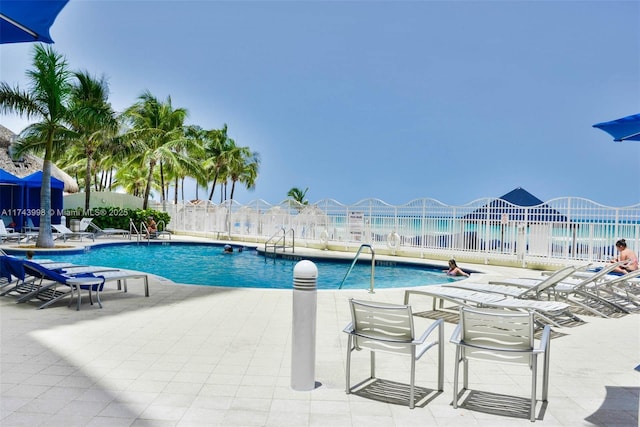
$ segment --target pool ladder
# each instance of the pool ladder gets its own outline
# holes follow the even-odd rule
[[[363,249],[364,248],[368,248],[371,253],[371,271],[370,282],[369,293],[374,293],[374,287],[375,265],[375,252],[372,246],[368,244],[362,244],[359,248],[348,270],[340,284],[339,289],[341,289],[344,283],[354,267]]]
[[[276,258],[277,250],[281,248],[284,253],[287,247],[291,247],[293,253],[295,253],[295,232],[293,228],[291,228],[287,231],[283,226],[281,229],[268,239],[265,243],[265,247],[264,251],[265,255],[265,261],[270,249],[272,249],[271,253],[272,253],[274,259]],[[287,234],[291,233],[291,244],[287,246]]]

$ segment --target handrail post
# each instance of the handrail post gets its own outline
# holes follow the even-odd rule
[[[374,293],[374,286],[375,264],[375,252],[373,248],[370,244],[362,244],[359,248],[355,255],[351,265],[344,277],[338,289],[341,289],[343,285],[356,263],[358,258],[361,253],[362,249],[366,247],[370,250],[372,256],[370,284],[369,293]]]

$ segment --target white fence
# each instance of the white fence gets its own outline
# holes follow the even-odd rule
[[[463,206],[447,206],[434,199],[418,199],[401,206],[394,206],[376,199],[367,199],[353,205],[345,205],[329,199],[305,206],[289,201],[274,206],[262,201],[255,201],[245,205],[229,202],[218,205],[207,202],[160,206],[155,207],[167,212],[172,218],[167,228],[176,232],[247,241],[263,242],[278,233],[293,232],[297,246],[344,248],[348,250],[367,244],[393,254],[455,256],[464,255],[468,258],[515,260],[519,261],[554,260],[599,261],[616,255],[615,242],[624,237],[628,246],[637,253],[640,248],[640,204],[627,207],[607,207],[583,198],[557,198],[537,206],[522,207],[511,204],[501,199],[480,199]]]

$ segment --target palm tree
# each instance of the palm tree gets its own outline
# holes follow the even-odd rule
[[[258,152],[251,152],[249,147],[237,147],[229,153],[228,176],[231,180],[232,184],[230,196],[230,200],[233,200],[236,182],[243,183],[247,189],[251,190],[255,188],[255,182],[258,175],[260,161]]]
[[[85,194],[85,210],[89,210],[92,177],[93,173],[92,164],[95,153],[103,142],[117,131],[117,121],[113,110],[108,102],[108,85],[104,77],[97,79],[85,72],[75,72],[77,81],[72,90],[69,114],[72,129],[76,132],[74,139],[81,149],[82,155],[85,160],[84,182]]]
[[[184,121],[188,114],[186,109],[180,108],[173,109],[170,96],[165,102],[161,102],[146,90],[139,98],[138,102],[126,110],[124,115],[132,125],[126,136],[130,140],[131,158],[126,167],[146,167],[148,175],[144,194],[143,209],[147,209],[156,165],[160,167],[160,184],[162,198],[164,202],[164,184],[163,164],[167,164],[171,167],[179,165],[185,157],[181,151],[186,139],[184,135]]]
[[[226,154],[235,144],[227,135],[227,126],[225,123],[222,129],[215,129],[207,131],[204,147],[205,153],[205,159],[204,166],[209,177],[213,174],[211,190],[209,194],[208,200],[211,201],[218,181],[224,174],[226,169],[228,157]]]
[[[303,191],[297,187],[293,187],[288,191],[287,196],[291,198],[293,200],[301,205],[308,205],[308,201],[306,199],[305,201],[306,193],[307,193],[309,189],[308,187]]]
[[[26,136],[39,138],[44,144],[44,156],[40,203],[41,210],[40,219],[40,228],[35,247],[46,248],[54,247],[51,226],[51,170],[52,158],[59,135],[66,131],[67,105],[72,87],[70,81],[71,76],[66,59],[50,47],[38,44],[34,46],[33,69],[27,70],[26,75],[29,81],[29,91],[23,91],[17,85],[14,89],[5,82],[0,83],[0,112],[5,113],[16,113],[29,119],[33,117],[41,121],[30,125],[22,132]]]
[[[169,171],[174,180],[174,202],[178,203],[178,192],[179,182],[183,182],[185,177],[188,176],[194,177],[197,183],[196,190],[196,199],[198,198],[197,193],[198,185],[207,185],[205,169],[203,165],[205,158],[205,144],[207,132],[198,126],[192,125],[185,127],[184,132],[185,139],[181,154],[179,163],[175,165]]]

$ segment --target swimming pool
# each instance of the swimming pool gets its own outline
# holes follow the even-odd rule
[[[291,289],[293,281],[293,268],[300,259],[266,258],[252,249],[225,255],[222,245],[214,244],[182,243],[164,242],[160,244],[121,244],[93,246],[82,253],[61,255],[47,254],[39,257],[85,265],[93,265],[138,270],[161,276],[178,283],[212,286]],[[456,281],[438,269],[396,263],[384,262],[375,266],[375,288],[409,287]],[[328,261],[321,259],[312,259],[318,268],[317,289],[338,289],[352,261]],[[368,261],[358,262],[343,285],[341,289],[369,289],[372,263]]]

